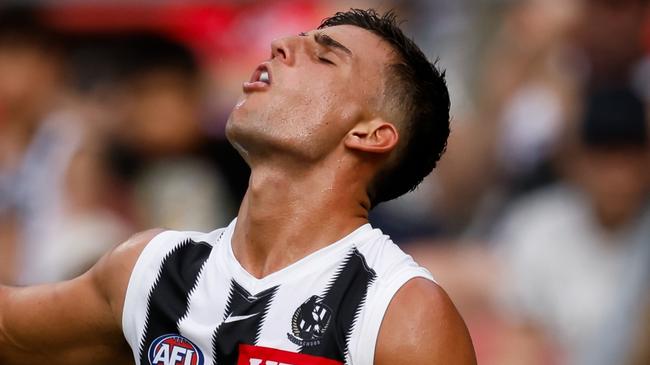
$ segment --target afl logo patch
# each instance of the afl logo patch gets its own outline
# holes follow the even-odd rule
[[[322,338],[330,323],[332,315],[332,310],[326,305],[322,303],[322,299],[319,296],[313,295],[296,309],[292,318],[292,333],[287,334],[290,341],[300,346],[316,346],[320,344]]]
[[[178,334],[168,334],[159,337],[152,342],[148,351],[148,357],[150,365],[203,365],[204,361],[204,356],[198,347],[188,339]]]

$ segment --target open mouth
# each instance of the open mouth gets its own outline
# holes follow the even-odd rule
[[[244,91],[253,91],[267,89],[271,84],[271,74],[267,64],[263,63],[258,66],[251,76],[250,80],[248,82],[244,82]]]

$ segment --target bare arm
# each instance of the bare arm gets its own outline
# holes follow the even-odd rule
[[[406,283],[397,293],[390,304],[380,329],[375,356],[375,365],[402,364],[461,365],[476,365],[475,355],[470,337],[464,322],[446,293],[437,285],[427,280],[420,278],[415,278]]]
[[[131,271],[142,249],[159,231],[151,230],[135,236],[106,255],[90,270],[76,279],[55,284],[21,288],[16,288],[0,286],[0,364],[9,365],[44,363],[72,365],[79,364],[127,364],[132,363],[130,350],[123,337],[121,329],[121,318],[124,297]]]

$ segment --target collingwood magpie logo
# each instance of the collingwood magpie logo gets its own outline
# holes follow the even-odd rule
[[[320,344],[322,338],[330,323],[332,315],[332,310],[326,305],[322,303],[322,298],[316,295],[313,295],[296,309],[292,318],[292,333],[287,333],[289,340],[295,344],[302,346],[316,346]]]

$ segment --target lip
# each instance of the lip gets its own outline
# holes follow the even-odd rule
[[[248,92],[261,91],[267,90],[271,86],[272,82],[272,74],[268,62],[264,62],[258,66],[252,74],[249,81],[243,83],[243,88],[244,92]],[[263,71],[267,71],[269,79],[269,83],[259,81],[260,76]]]

